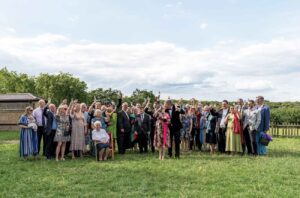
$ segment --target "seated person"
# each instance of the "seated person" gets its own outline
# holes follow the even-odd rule
[[[109,136],[105,130],[101,128],[101,123],[100,121],[96,121],[94,124],[94,129],[92,132],[92,140],[93,140],[95,145],[96,145],[97,150],[98,152],[99,151],[99,155],[96,151],[96,154],[98,154],[98,160],[105,161],[107,160],[107,157],[110,151],[109,146]]]

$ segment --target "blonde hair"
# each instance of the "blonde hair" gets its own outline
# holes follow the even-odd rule
[[[60,105],[57,109],[57,115],[60,115],[61,113],[61,109],[67,108],[66,105]]]
[[[32,106],[27,106],[25,109],[24,115],[28,115],[29,114],[29,110],[34,108],[30,107]]]
[[[101,116],[102,116],[101,112],[102,114],[101,110],[97,109],[96,109],[94,113],[95,118],[99,112]]]

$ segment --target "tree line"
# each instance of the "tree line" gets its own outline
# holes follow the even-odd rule
[[[58,105],[62,100],[66,99],[69,101],[72,99],[76,99],[91,104],[95,98],[103,103],[114,101],[117,103],[118,95],[121,91],[120,90],[108,88],[109,89],[97,88],[92,90],[88,90],[87,84],[83,81],[71,74],[61,72],[57,74],[40,73],[39,75],[33,76],[23,73],[18,73],[15,71],[9,71],[6,67],[0,68],[0,93],[31,93],[41,98],[50,99],[54,104]],[[275,124],[294,123],[300,124],[300,102],[276,102],[266,101],[271,110],[271,122]],[[137,89],[129,96],[124,96],[123,100],[129,103],[129,104],[144,103],[146,98],[150,98],[151,101],[154,101],[156,96],[152,91]],[[201,101],[202,105],[212,105],[219,109],[219,101]],[[188,103],[198,103],[199,101],[195,100],[192,101],[188,100],[183,100],[183,104]],[[232,105],[235,102],[231,102]]]

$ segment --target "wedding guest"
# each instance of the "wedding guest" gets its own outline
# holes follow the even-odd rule
[[[247,109],[247,105],[243,103],[245,102],[241,98],[237,100],[235,107],[236,108],[238,113],[240,117],[240,125],[243,126],[243,120],[244,120],[243,116],[243,112]],[[240,134],[241,138],[241,141],[243,153],[244,155],[246,148],[245,139],[244,132],[242,129]]]
[[[243,115],[244,119],[243,124],[243,128],[245,140],[245,143],[247,148],[248,154],[258,155],[257,154],[257,147],[256,136],[258,128],[261,122],[261,112],[260,114],[259,110],[255,109],[255,104],[254,100],[249,100],[248,103],[248,109],[244,110]]]
[[[128,109],[128,113],[130,118],[131,127],[130,138],[130,147],[126,147],[128,148],[132,148],[136,151],[137,150],[138,142],[137,134],[135,134],[135,128],[134,124],[136,119],[136,117],[138,113],[138,108],[139,110],[140,106],[138,103],[136,108],[136,106],[132,106],[132,107]]]
[[[58,107],[57,113],[55,118],[57,123],[57,128],[56,133],[54,138],[54,142],[57,142],[56,151],[56,161],[62,160],[64,161],[65,160],[64,155],[65,154],[66,142],[70,141],[70,137],[69,128],[70,127],[69,116],[67,113],[67,109],[68,109],[66,105],[62,105]],[[59,159],[59,154],[61,154],[60,158]]]
[[[109,106],[106,112],[106,116],[108,119],[109,120],[107,128],[107,133],[110,134],[111,134],[111,138],[113,138],[113,146],[112,144],[114,151],[116,147],[115,143],[116,145],[117,133],[117,113],[115,112],[116,110],[114,106],[112,105],[110,106]]]
[[[144,108],[142,107],[140,107],[137,114],[134,125],[135,134],[137,134],[138,141],[140,153],[147,153],[148,151],[148,141],[151,129],[151,117],[147,114],[144,112]]]
[[[242,153],[242,148],[240,134],[241,128],[240,123],[240,119],[239,115],[237,111],[238,110],[233,107],[230,107],[230,112],[226,117],[224,121],[227,125],[226,134],[226,152],[228,152],[232,154],[241,153]]]
[[[207,106],[205,106],[204,109],[204,120],[206,120],[206,143],[208,143],[210,151],[210,154],[214,154],[215,152],[215,146],[217,142],[216,127],[218,118],[218,114],[214,109],[214,108]]]
[[[24,159],[28,159],[26,158],[33,155],[36,160],[38,153],[38,144],[37,129],[37,125],[35,124],[35,120],[32,114],[33,110],[32,107],[28,106],[27,108],[26,106],[25,112],[20,118],[18,123],[20,128],[20,144],[19,149],[20,157]]]
[[[259,127],[258,127],[256,136],[257,148],[258,155],[265,155],[267,154],[267,150],[266,146],[262,145],[260,142],[260,137],[269,130],[270,120],[270,112],[269,107],[264,104],[264,97],[262,96],[257,96],[256,99],[256,105],[257,103],[256,110],[257,108],[260,112],[261,114],[261,121]]]
[[[38,155],[40,152],[41,142],[43,138],[43,151],[42,153],[44,157],[45,153],[45,135],[46,119],[44,115],[43,114],[44,109],[45,105],[45,101],[43,100],[39,100],[38,103],[38,107],[33,111],[33,115],[36,121],[37,126],[38,126],[37,130],[38,140]]]
[[[75,159],[75,152],[78,151],[79,151],[79,156],[82,157],[83,151],[85,147],[84,130],[85,122],[84,115],[80,109],[80,104],[76,103],[74,103],[69,106],[71,106],[70,109],[71,109],[70,116],[72,119],[72,125],[71,144],[70,149],[72,152],[72,159]]]
[[[183,109],[181,109],[180,105],[174,105],[171,100],[167,100],[166,102],[165,100],[164,106],[165,112],[169,114],[171,121],[169,125],[170,133],[170,146],[168,150],[168,154],[171,159],[172,155],[173,141],[174,138],[175,144],[175,158],[179,159],[180,153],[180,131],[182,127],[182,124],[180,120],[180,114],[184,114],[185,113]]]
[[[45,155],[48,160],[49,160],[55,156],[55,150],[54,137],[56,133],[57,125],[56,118],[55,120],[56,112],[56,106],[53,104],[47,104],[45,108],[43,113],[44,115],[47,119],[47,124],[45,136]]]
[[[157,101],[156,100],[153,104],[153,109],[151,109],[150,101],[150,97],[148,100],[144,111],[149,115],[150,115],[151,119],[151,123],[150,140],[150,147],[153,154],[155,151],[154,141],[154,137],[156,121],[156,117],[154,116],[154,112],[158,110],[159,106]]]
[[[196,109],[193,105],[190,109],[190,114],[189,112],[191,119],[192,123],[191,124],[191,128],[192,128],[189,139],[189,149],[192,150],[193,150],[194,144],[195,146],[196,144],[201,152],[202,145],[204,145],[203,147],[205,147],[205,136],[202,134],[201,135],[201,139],[200,136],[198,128],[198,124],[196,112]]]
[[[94,100],[94,101],[90,106],[88,110],[88,113],[89,117],[87,125],[88,125],[88,129],[91,131],[93,130],[94,124],[93,126],[92,121],[95,116],[95,112],[96,110],[100,110],[101,111],[102,104],[100,103],[102,102],[96,102],[96,100]]]
[[[181,133],[181,138],[180,136],[182,148],[184,151],[188,151],[190,141],[190,137],[191,135],[193,122],[192,117],[190,114],[190,106],[188,105],[186,105],[184,109],[185,113],[186,114],[181,115],[181,119],[182,127],[180,131]]]
[[[218,150],[221,153],[225,153],[226,142],[226,138],[227,124],[225,121],[226,116],[229,114],[228,103],[228,101],[223,99],[222,106],[221,110],[218,111],[218,121],[216,129],[218,133],[217,132]]]
[[[118,112],[117,119],[117,132],[118,150],[119,154],[125,154],[126,148],[128,148],[128,145],[130,145],[130,134],[132,129],[129,115],[127,111],[128,109],[128,102],[127,104],[126,102],[122,104],[122,110]]]
[[[85,147],[84,152],[88,152],[90,150],[89,145],[90,147],[90,141],[91,141],[88,128],[89,115],[87,109],[87,105],[85,103],[81,103],[80,106],[81,111],[84,115],[84,120],[85,126],[84,126],[85,142]]]
[[[170,120],[170,116],[166,111],[166,109],[163,109],[161,106],[154,114],[154,115],[157,119],[156,124],[154,138],[154,143],[155,147],[159,150],[159,160],[164,160],[165,154],[165,149],[169,147],[171,142],[170,139],[170,133],[169,126],[171,121]]]
[[[94,129],[92,132],[92,141],[93,139],[95,146],[96,144],[97,150],[100,152],[95,154],[98,154],[98,160],[102,161],[106,161],[109,154],[109,136],[106,132],[101,126],[101,122],[100,121],[96,121],[94,124]]]
[[[101,123],[101,127],[106,130],[106,126],[105,121],[102,115],[102,111],[100,109],[96,109],[94,112],[94,117],[91,121],[92,130],[93,129],[95,129],[95,125],[93,124],[97,121],[100,121]]]

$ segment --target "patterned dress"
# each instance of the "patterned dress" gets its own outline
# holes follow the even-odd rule
[[[69,126],[70,126],[69,117],[70,116],[66,115],[64,116],[56,116],[57,126],[56,135],[55,133],[54,141],[57,142],[66,142],[70,141]]]
[[[182,115],[181,119],[182,123],[182,127],[183,126],[181,130],[181,138],[189,139],[190,135],[189,133],[191,132],[189,131],[191,126],[190,127],[192,118],[190,115]]]
[[[82,112],[78,112],[80,113],[75,113],[70,115],[72,119],[72,126],[71,143],[70,150],[73,151],[79,150],[82,151],[85,149],[85,141],[84,130],[84,126],[85,122],[84,115]]]
[[[20,153],[20,157],[25,157],[29,156],[34,155],[34,156],[38,154],[38,143],[37,132],[35,131],[31,128],[20,128],[20,146],[19,151]],[[28,126],[29,122],[28,118],[26,115],[22,115],[19,120],[19,125],[21,125]]]
[[[162,148],[163,145],[165,147],[163,148],[169,147],[170,139],[170,133],[169,128],[167,123],[169,122],[164,122],[159,119],[157,119],[156,124],[154,138],[154,146],[157,148]],[[168,121],[170,121],[170,117],[169,114],[165,113],[164,112],[163,117]]]
[[[231,112],[228,116],[228,121],[226,133],[226,151],[235,152],[242,152],[241,138],[239,132],[238,134],[233,132],[234,115]]]

